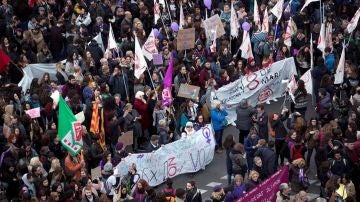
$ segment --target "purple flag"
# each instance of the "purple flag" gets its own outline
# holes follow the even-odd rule
[[[165,106],[169,106],[172,102],[171,90],[172,82],[173,67],[174,65],[173,55],[170,56],[170,61],[168,67],[163,81],[164,87],[162,94],[162,105]]]

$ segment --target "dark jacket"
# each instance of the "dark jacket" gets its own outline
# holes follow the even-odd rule
[[[172,142],[172,138],[169,137],[169,134],[167,130],[163,128],[159,128],[159,133],[158,131],[159,138],[160,136],[159,143],[160,145],[164,145],[169,143]]]
[[[91,154],[91,161],[89,163],[91,168],[96,168],[99,164],[101,160],[103,157],[104,153],[100,145],[96,143],[93,143],[91,146],[90,150]]]
[[[259,116],[258,115],[257,120],[256,122],[259,128],[258,127],[259,132],[259,136],[261,140],[262,139],[268,140],[268,117],[266,113],[264,112]]]
[[[186,196],[184,201],[187,202],[202,202],[202,198],[201,193],[197,188],[192,188],[194,189],[190,191],[186,191]]]
[[[249,130],[253,125],[252,116],[255,112],[255,110],[253,107],[249,106],[245,103],[241,103],[236,109],[237,118],[236,121],[236,127],[240,130]]]
[[[112,94],[120,94],[121,98],[121,100],[126,100],[127,94],[129,92],[128,89],[128,79],[127,75],[123,74],[120,74],[115,76],[111,75],[109,79],[109,86],[110,84]],[[125,83],[126,85],[126,86],[124,85]]]
[[[287,118],[288,117],[288,113],[284,114],[281,114],[281,115],[278,119],[271,122],[271,126],[272,128],[275,132],[275,139],[280,140],[285,140],[286,134],[287,136],[287,131],[283,123]]]
[[[100,64],[99,60],[103,57],[103,53],[101,48],[100,48],[95,40],[92,40],[89,45],[85,50],[90,52],[92,57],[96,63],[97,66],[101,65]]]
[[[276,172],[277,165],[276,164],[276,152],[271,149],[267,147],[262,147],[258,149],[254,156],[259,156],[262,160],[264,170],[267,175],[268,177]]]
[[[151,144],[151,142],[149,142],[146,149],[147,150],[145,151],[149,153],[155,151],[160,148],[160,144],[157,146],[153,146],[155,145]]]
[[[247,161],[243,154],[242,153],[238,151],[232,150],[229,155],[230,158],[232,162],[232,170],[234,174],[242,174],[244,176],[247,170]]]

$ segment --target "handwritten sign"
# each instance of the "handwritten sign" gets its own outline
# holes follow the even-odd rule
[[[193,173],[205,168],[213,159],[214,155],[215,143],[213,134],[213,130],[210,124],[209,124],[195,132],[193,135],[162,146],[154,152],[148,153],[133,154],[127,157],[116,166],[116,170],[120,172],[121,175],[126,175],[128,167],[134,163],[135,163],[140,178],[144,179],[148,182],[150,186],[155,186],[165,182],[167,178],[172,178],[178,175],[186,173]]]
[[[101,172],[101,168],[99,165],[98,167],[91,169],[91,178],[92,180],[96,179],[100,179],[102,176]]]
[[[40,107],[36,107],[38,108],[29,109],[31,110],[26,110],[25,113],[30,116],[30,117],[34,119],[35,118],[41,117],[40,116]]]
[[[207,38],[211,40],[211,41],[214,40],[214,33],[216,30],[216,38],[218,38],[225,34],[224,26],[218,14],[217,14],[203,21],[203,25],[205,29],[205,33]]]
[[[199,91],[200,91],[200,87],[192,85],[186,84],[181,84],[179,90],[179,91],[177,96],[191,99],[196,100],[198,99]]]
[[[162,54],[154,54],[152,55],[153,57],[153,64],[156,65],[163,65],[163,59]]]
[[[195,28],[191,28],[187,29],[182,29],[178,31],[177,42],[177,50],[183,50],[190,49],[194,48],[195,44]]]
[[[119,138],[119,142],[120,141],[125,145],[123,146],[128,146],[133,144],[133,131],[130,131],[126,132],[123,136],[122,134]]]

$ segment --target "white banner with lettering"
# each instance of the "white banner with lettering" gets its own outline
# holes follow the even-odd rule
[[[128,168],[132,163],[136,164],[137,171],[141,178],[145,179],[149,184],[151,186],[155,186],[165,182],[166,178],[172,178],[180,174],[197,172],[202,169],[212,161],[214,156],[215,142],[213,135],[213,130],[211,125],[207,125],[195,133],[190,137],[178,140],[172,143],[164,145],[154,152],[150,153],[145,153],[133,154],[127,157],[116,166],[117,171],[122,175],[128,174]]]
[[[287,88],[287,84],[282,81],[289,80],[293,75],[297,75],[295,63],[292,57],[274,63],[268,67],[247,75],[227,85],[222,87],[216,91],[212,95],[212,99],[216,99],[220,100],[222,104],[224,104],[226,111],[230,114],[226,117],[229,123],[233,123],[236,119],[236,108],[243,99],[247,99],[250,105],[255,106],[260,103],[263,103],[270,100],[284,96]]]

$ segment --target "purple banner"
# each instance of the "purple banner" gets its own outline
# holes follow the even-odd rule
[[[263,182],[255,188],[249,192],[245,194],[242,198],[238,199],[237,202],[275,202],[276,200],[276,194],[279,189],[279,185],[282,183],[288,183],[289,173],[289,167],[288,166],[284,166],[281,170],[278,171],[269,178]]]

